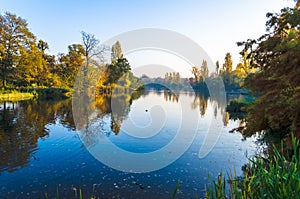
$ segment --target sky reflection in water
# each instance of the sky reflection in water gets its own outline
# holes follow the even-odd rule
[[[201,94],[187,93],[181,92],[178,96],[168,91],[148,91],[137,99],[123,98],[124,109],[116,114],[111,114],[110,97],[105,97],[97,100],[96,109],[92,117],[96,130],[88,136],[83,136],[75,131],[70,100],[54,102],[44,101],[26,101],[13,104],[8,102],[0,104],[1,117],[0,132],[1,152],[0,175],[0,198],[43,198],[46,192],[51,199],[55,196],[57,188],[61,197],[74,197],[76,190],[82,189],[84,196],[92,195],[107,198],[118,196],[128,198],[163,198],[170,197],[179,178],[181,182],[179,189],[178,198],[194,198],[195,194],[203,197],[204,189],[204,184],[209,182],[208,175],[216,178],[220,170],[226,172],[235,167],[238,175],[242,173],[240,168],[247,160],[245,153],[249,156],[254,154],[257,147],[254,142],[256,138],[251,138],[244,141],[239,133],[231,134],[227,132],[238,126],[240,122],[231,120],[225,110],[226,104],[222,104]],[[89,153],[85,146],[90,148],[97,145],[97,141],[105,136],[116,146],[128,152],[141,153],[153,152],[162,148],[172,140],[180,127],[182,108],[189,112],[191,116],[198,115],[200,121],[193,143],[179,159],[166,167],[156,171],[146,173],[136,174],[118,171],[108,167],[97,160]],[[214,149],[203,160],[198,157],[199,150],[213,117],[221,117],[223,124],[221,135]],[[158,130],[153,127],[158,133],[153,133],[145,131],[141,132],[139,128],[146,129],[152,120],[151,115],[153,111],[160,127],[160,119],[164,117],[163,126]],[[138,128],[132,128],[132,121]],[[108,151],[107,157],[114,157]],[[92,122],[88,128],[93,129]],[[181,99],[184,103],[180,104]],[[193,116],[189,120],[193,120]]]

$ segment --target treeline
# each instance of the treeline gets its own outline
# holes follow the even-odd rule
[[[116,83],[129,87],[135,87],[138,83],[138,79],[130,72],[131,68],[127,59],[123,57],[120,41],[115,43],[112,47],[103,46],[99,45],[99,41],[94,35],[82,32],[82,40],[81,44],[72,44],[68,46],[68,51],[66,54],[60,53],[57,56],[46,53],[49,48],[48,43],[42,40],[38,40],[34,34],[29,30],[27,22],[14,14],[8,12],[0,16],[0,85],[3,90],[12,89],[23,90],[27,88],[42,88],[47,87],[72,88],[79,69],[83,67],[84,75],[88,75],[88,70],[92,68],[102,71],[100,82],[96,82],[97,86],[106,88],[117,85]],[[103,59],[103,55],[111,50],[111,63],[104,64]]]
[[[196,66],[192,67],[192,73],[195,77],[190,81],[194,88],[201,88],[207,79],[213,81],[214,78],[219,76],[223,79],[226,91],[229,92],[241,88],[249,90],[257,99],[250,104],[245,104],[240,108],[247,113],[246,119],[247,125],[242,132],[244,136],[251,136],[258,132],[275,134],[282,138],[289,134],[294,133],[299,139],[300,135],[300,69],[299,71],[300,62],[300,5],[298,0],[294,8],[283,8],[280,13],[267,13],[268,20],[266,24],[267,33],[256,39],[249,39],[244,42],[238,42],[237,44],[244,47],[241,53],[241,60],[233,71],[233,63],[229,52],[226,55],[221,69],[219,62],[216,63],[216,71],[209,73],[205,59],[200,67]]]
[[[67,55],[60,54],[59,56],[50,55],[45,52],[49,47],[48,43],[42,40],[37,40],[36,36],[31,32],[29,31],[27,22],[23,19],[11,13],[5,13],[4,15],[0,15],[0,65],[1,69],[0,72],[1,84],[0,82],[1,87],[5,89],[9,88],[13,89],[17,88],[37,86],[56,87],[61,87],[63,81],[68,87],[73,78],[68,76],[78,69],[83,60],[79,55],[83,50],[80,45],[72,45],[68,47],[69,51]],[[72,59],[72,64],[69,63]]]
[[[220,69],[220,64],[217,60],[215,67],[215,71],[209,71],[207,61],[203,60],[201,67],[193,66],[191,72],[195,77],[189,80],[193,88],[202,90],[203,89],[207,89],[205,82],[206,80],[211,81],[218,77],[222,77],[224,84],[226,92],[235,91],[239,89],[243,88],[245,78],[250,74],[255,72],[255,69],[251,68],[250,62],[247,58],[248,55],[247,52],[241,57],[241,61],[236,66],[235,70],[233,70],[233,63],[232,58],[230,52],[226,53],[222,67]]]
[[[233,62],[229,51],[224,58],[224,63],[221,69],[219,61],[216,62],[215,69],[214,71],[209,71],[207,61],[203,59],[201,66],[193,66],[191,70],[191,74],[195,77],[191,78],[182,78],[179,72],[166,72],[164,78],[156,77],[158,78],[150,78],[144,73],[141,78],[146,84],[152,83],[158,84],[154,86],[158,89],[159,85],[173,89],[186,89],[190,87],[197,91],[206,92],[208,93],[207,82],[209,82],[214,86],[221,88],[220,81],[215,81],[215,79],[221,77],[223,80],[224,85],[227,92],[236,92],[241,93],[244,88],[244,81],[246,77],[250,74],[255,73],[256,69],[250,67],[250,60],[247,59],[247,52],[241,57],[241,61],[236,66],[235,70],[233,70]]]

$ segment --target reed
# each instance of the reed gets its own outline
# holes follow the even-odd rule
[[[248,166],[244,167],[244,177],[241,179],[237,177],[235,172],[229,174],[227,182],[221,171],[217,181],[213,181],[211,185],[207,187],[205,197],[208,199],[223,199],[232,198],[236,199],[269,198],[299,198],[300,194],[300,173],[299,168],[300,164],[299,141],[292,135],[292,155],[289,157],[283,153],[283,143],[280,149],[273,147],[273,155],[268,158],[258,157],[250,159]],[[229,185],[229,188],[225,187]]]

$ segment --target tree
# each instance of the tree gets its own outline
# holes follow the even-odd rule
[[[164,77],[165,83],[167,83],[169,82],[169,74],[167,73],[165,73],[165,79]]]
[[[219,73],[220,65],[218,60],[216,63],[216,73],[218,76]]]
[[[35,78],[37,82],[38,85],[48,86],[52,86],[53,84],[52,78],[50,72],[50,62],[52,62],[51,56],[46,54],[45,51],[45,50],[49,49],[49,47],[48,43],[42,40],[39,40],[37,44],[38,50],[39,48],[39,53],[42,58],[40,61],[39,68],[37,65],[36,68],[37,74]]]
[[[223,70],[227,73],[231,73],[232,71],[232,67],[233,63],[232,61],[231,54],[228,52],[227,52],[225,57],[225,61],[223,65]]]
[[[176,80],[175,80],[177,84],[181,84],[181,80],[180,73],[178,71],[176,74]]]
[[[199,82],[201,78],[201,71],[197,66],[193,66],[192,69],[192,71],[191,71],[194,76],[196,80],[196,82]]]
[[[208,79],[209,73],[207,62],[206,60],[203,60],[201,67],[201,71],[202,81],[206,81],[205,80],[207,77]]]
[[[225,89],[227,90],[232,89],[232,67],[233,63],[232,61],[231,54],[228,52],[225,57],[223,66],[220,72],[221,75],[223,79],[225,85]]]
[[[80,81],[82,81],[81,84],[82,87],[79,89],[81,92],[85,90],[86,93],[94,92],[97,86],[99,86],[99,74],[98,74],[105,66],[103,62],[103,53],[108,49],[104,46],[99,45],[99,40],[92,34],[87,33],[82,31],[82,44],[84,51],[84,56],[85,62],[82,71],[78,71],[81,73],[82,77]],[[103,76],[100,77],[102,83]],[[105,77],[106,79],[106,74]]]
[[[251,60],[247,59],[249,53],[247,52],[249,51],[245,51],[242,56],[242,60],[243,64],[242,64],[244,72],[247,74],[249,74],[250,70],[251,72],[250,65],[250,61]]]
[[[88,67],[90,63],[90,59],[95,56],[100,54],[99,49],[98,51],[99,40],[92,34],[87,33],[83,31],[82,32],[82,43],[84,51],[85,61],[84,74],[85,78],[87,76],[88,68]]]
[[[232,81],[230,87],[233,88],[240,88],[244,86],[244,81],[247,75],[245,69],[244,65],[242,63],[238,63],[236,67],[231,76],[232,76]]]
[[[294,8],[285,8],[281,10],[281,13],[277,14],[268,13],[267,16],[269,19],[266,24],[267,28],[267,33],[256,40],[249,40],[245,42],[239,42],[238,45],[244,45],[243,55],[248,49],[249,53],[248,58],[251,62],[251,67],[255,68],[257,72],[248,76],[245,82],[246,87],[250,88],[254,93],[259,95],[256,101],[248,109],[248,123],[245,135],[251,135],[256,132],[264,130],[282,135],[292,132],[299,133],[300,129],[300,72],[299,68],[300,64],[300,28],[300,11],[299,0]]]
[[[12,83],[14,76],[14,72],[16,68],[21,67],[19,63],[27,63],[29,67],[29,65],[33,66],[35,63],[28,63],[28,59],[26,62],[24,59],[25,58],[31,57],[26,55],[30,54],[35,53],[36,44],[35,43],[35,36],[29,31],[27,22],[23,19],[13,14],[7,12],[3,15],[0,15],[0,69],[2,86],[6,89],[7,83]]]
[[[118,41],[112,46],[111,51],[112,51],[111,54],[111,61],[113,62],[117,60],[118,59],[122,58],[123,56],[121,45],[122,44]]]
[[[68,46],[68,54],[66,55],[61,55],[59,59],[60,65],[60,69],[58,73],[59,74],[60,74],[63,81],[64,82],[65,82],[67,86],[72,87],[75,80],[76,75],[80,67],[84,65],[84,59],[85,51],[82,45],[80,44],[73,44]]]
[[[48,49],[49,49],[49,47],[48,43],[42,40],[39,40],[37,45],[40,50],[44,53],[45,50]]]
[[[130,71],[131,69],[130,65],[127,59],[125,58],[120,58],[116,60],[116,62],[111,63],[108,67],[107,71],[106,71],[108,75],[108,82],[105,84],[113,84],[117,83],[120,78],[126,73]]]
[[[235,76],[236,76],[241,79],[244,79],[246,76],[246,71],[244,65],[242,63],[238,63],[235,70],[234,71]]]
[[[19,59],[17,64],[13,71],[14,77],[10,82],[11,83],[15,86],[29,86],[33,84],[40,84],[41,80],[40,78],[44,69],[42,53],[39,50],[35,44],[32,44],[31,49],[29,50],[22,48],[19,49],[20,53],[21,52],[17,59]]]

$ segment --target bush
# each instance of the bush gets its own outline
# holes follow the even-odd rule
[[[36,89],[37,94],[38,92],[39,99],[45,99],[49,100],[56,99],[54,100],[60,99],[64,99],[70,97],[70,93],[71,91],[67,89],[61,88],[44,88],[40,89]]]

